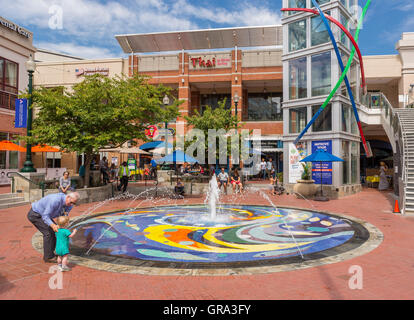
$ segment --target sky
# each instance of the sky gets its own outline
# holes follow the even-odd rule
[[[0,15],[34,32],[34,45],[39,48],[60,52],[88,59],[97,58],[126,57],[114,36],[120,34],[144,33],[231,27],[272,25],[281,23],[281,14],[282,0],[176,0],[131,0],[117,1],[95,0],[0,0]],[[414,0],[372,0],[360,37],[359,44],[363,55],[396,54],[395,45],[401,37],[402,32],[414,32]],[[364,6],[367,0],[360,0],[360,6]]]

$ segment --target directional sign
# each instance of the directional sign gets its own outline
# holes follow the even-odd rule
[[[168,136],[174,136],[175,132],[176,131],[172,128],[168,128],[166,132],[166,130],[167,129],[160,129],[159,128],[158,133],[160,136],[164,136],[167,134],[165,133],[168,132]]]

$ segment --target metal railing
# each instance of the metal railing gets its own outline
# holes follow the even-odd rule
[[[8,178],[12,179],[12,183],[11,187],[12,193],[15,193],[15,176],[17,176],[34,185],[38,187],[42,190],[42,198],[44,197],[45,193],[45,183],[42,181],[38,183],[35,182],[28,178],[17,172],[10,172],[6,174]]]
[[[12,93],[7,92],[0,90],[0,108],[3,108],[11,110],[15,110],[15,99],[17,99],[17,95]]]

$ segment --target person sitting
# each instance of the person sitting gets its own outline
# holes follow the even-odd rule
[[[182,182],[181,178],[178,178],[177,181],[177,183],[174,189],[175,194],[180,196],[183,197],[184,195],[184,184]]]
[[[221,170],[222,171],[218,174],[217,179],[219,189],[221,189],[222,186],[224,186],[224,190],[227,195],[227,186],[229,181],[229,177],[227,171],[226,173],[224,167],[222,167]]]
[[[71,179],[69,176],[69,172],[67,171],[66,170],[61,178],[60,176],[59,183],[59,192],[66,194],[67,191],[74,191],[74,188],[71,187]]]
[[[278,182],[280,181],[279,180],[277,176],[274,176],[276,177],[270,180],[273,187],[272,190],[272,194],[275,195],[282,195],[285,190],[282,184]]]
[[[233,189],[233,193],[236,193],[236,187],[238,187],[240,193],[244,192],[243,191],[243,186],[241,180],[241,178],[237,169],[238,168],[236,168],[231,175],[231,179],[230,183],[232,184]]]

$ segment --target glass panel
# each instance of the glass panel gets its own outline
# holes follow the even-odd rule
[[[342,141],[342,152],[341,157],[344,161],[342,164],[342,168],[343,184],[349,184],[349,142],[347,141]]]
[[[342,5],[346,8],[347,8],[346,1],[347,0],[342,0],[340,1]]]
[[[281,98],[277,93],[268,93],[270,94],[262,93],[248,93],[248,121],[282,121]]]
[[[347,29],[349,28],[348,23],[349,25],[349,21],[341,12],[340,17],[340,23]],[[340,42],[346,46],[348,41],[345,32],[339,29],[340,35]],[[346,62],[344,62],[344,65],[346,65]]]
[[[312,56],[311,60],[312,70],[312,96],[318,96],[322,95],[329,94],[331,90],[331,52],[327,52]]]
[[[358,127],[355,116],[354,112],[352,112],[351,119],[351,133],[354,134],[358,134]]]
[[[18,66],[16,63],[9,61],[6,60],[5,69],[5,83],[8,87],[9,86],[17,88],[17,70],[18,70],[17,66]]]
[[[306,20],[299,20],[301,21],[294,22],[289,24],[288,28],[289,36],[289,52],[294,51],[306,48]]]
[[[226,99],[225,108],[230,110],[231,106],[231,95],[229,94],[205,94],[201,96],[201,112],[203,113],[206,108],[207,104],[209,106],[213,109],[217,108],[219,106],[218,103],[224,101],[222,100]]]
[[[307,98],[307,70],[306,57],[304,58],[297,59],[289,62],[289,98],[294,99]]]
[[[330,39],[328,31],[321,17],[320,16],[316,16],[311,19],[311,45],[313,46],[328,42],[330,41]],[[330,15],[330,12],[326,12],[326,14]]]
[[[332,119],[331,104],[328,104],[316,119],[312,125],[312,132],[331,131],[332,129]],[[313,117],[320,108],[320,106],[312,106],[312,115]]]
[[[289,110],[289,132],[292,133],[299,133],[305,128],[307,121],[307,110],[306,106],[301,108],[293,108]]]
[[[18,167],[18,151],[9,151],[9,169],[17,169]]]
[[[330,0],[317,0],[317,3],[320,5],[330,2]]]
[[[6,167],[7,155],[7,151],[0,151],[0,169],[5,169]],[[8,134],[4,132],[0,132],[0,141],[7,140],[8,140]]]
[[[0,59],[0,91],[2,88],[1,84],[4,82],[3,76],[4,68],[4,60]]]
[[[289,0],[288,4],[289,8],[306,8],[306,0]],[[293,12],[289,12],[288,15],[291,15],[296,13],[298,12],[291,11]]]
[[[342,104],[342,131],[345,132],[350,132],[351,130],[350,125],[350,121],[351,111],[349,106]]]
[[[359,143],[353,142],[351,144],[351,180],[352,184],[354,184],[358,183],[358,169],[359,149]]]

